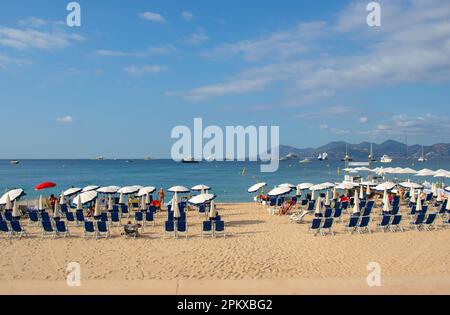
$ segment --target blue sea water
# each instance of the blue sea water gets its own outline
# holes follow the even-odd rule
[[[184,164],[175,162],[171,160],[154,160],[148,161],[138,160],[128,163],[124,160],[21,160],[19,165],[11,165],[9,160],[0,160],[0,192],[19,187],[24,189],[27,194],[27,198],[34,198],[41,193],[33,190],[35,186],[44,181],[52,181],[57,183],[57,187],[43,192],[47,195],[53,193],[59,195],[61,191],[71,187],[83,187],[92,184],[102,186],[116,185],[121,186],[136,185],[161,187],[165,189],[175,185],[183,185],[189,187],[199,184],[204,184],[213,188],[212,192],[218,195],[218,202],[244,202],[252,200],[252,196],[246,192],[248,187],[259,181],[264,181],[269,184],[268,189],[286,182],[297,184],[302,182],[321,183],[327,181],[335,182],[343,180],[343,170],[338,176],[338,168],[345,168],[344,163],[340,161],[327,161],[323,162],[315,161],[305,164],[301,164],[296,161],[281,161],[279,169],[276,173],[260,173],[260,163],[254,162],[203,162],[196,164]],[[401,167],[411,167],[418,170],[425,168],[450,170],[450,160],[434,160],[423,163],[419,163],[409,160],[405,160],[382,166]],[[415,181],[423,181],[423,178],[416,178]],[[241,174],[245,167],[245,175]]]

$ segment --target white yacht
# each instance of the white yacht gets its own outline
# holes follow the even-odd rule
[[[422,145],[422,155],[423,156],[419,157],[418,162],[426,162],[427,160],[427,159],[424,154],[424,149]]]
[[[383,155],[380,160],[380,163],[388,164],[393,162],[393,160],[390,156],[386,155]]]
[[[326,152],[319,154],[318,159],[320,161],[324,161],[328,160],[328,153]]]

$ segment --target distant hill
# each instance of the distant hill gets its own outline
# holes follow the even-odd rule
[[[345,155],[347,145],[348,147],[348,154],[356,161],[366,161],[369,153],[371,144],[368,142],[364,142],[357,144],[353,144],[341,141],[337,141],[317,148],[307,148],[301,149],[285,145],[279,145],[280,157],[283,157],[291,153],[296,155],[299,159],[310,158],[316,159],[320,153],[327,152],[330,160],[341,160]],[[392,140],[388,140],[380,144],[373,143],[373,150],[374,158],[378,160],[381,156],[385,154],[397,159],[405,159],[408,151],[408,158],[419,158],[422,154],[422,146],[418,145],[406,146],[406,144]],[[442,143],[429,146],[424,146],[424,153],[428,159],[439,158],[450,158],[450,144]]]

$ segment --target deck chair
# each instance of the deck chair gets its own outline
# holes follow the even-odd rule
[[[174,225],[174,221],[165,221],[164,228],[164,238],[165,238],[167,234],[172,235],[174,236],[175,234]]]
[[[431,231],[431,229],[436,229],[434,223],[436,219],[437,215],[436,213],[431,213],[433,214],[429,214],[426,219],[423,223],[422,227],[426,230],[429,231]]]
[[[322,223],[322,219],[318,218],[314,218],[316,219],[313,219],[312,223],[309,229],[309,232],[313,233],[314,237],[316,234],[320,232],[320,230]]]
[[[56,234],[54,235],[60,235],[64,237],[65,239],[68,236],[70,236],[70,234],[68,230],[64,221],[63,221],[60,220],[55,222],[56,230]]]
[[[390,227],[391,217],[392,219],[391,215],[385,214],[382,217],[381,222],[377,224],[377,230],[383,230],[381,231],[386,232]]]
[[[212,225],[212,221],[203,221],[202,226],[202,237],[203,239],[205,235],[211,235],[212,238],[213,236]]]
[[[361,217],[361,220],[357,228],[358,229],[358,233],[362,234],[366,233],[366,232],[370,234],[371,232],[369,225],[370,221],[370,216],[365,216]]]
[[[402,226],[400,224],[402,219],[402,215],[395,215],[393,219],[391,225],[390,223],[389,228],[392,232],[399,231],[403,232],[404,231]]]
[[[186,239],[188,238],[188,231],[187,222],[185,221],[180,220],[178,221],[177,222],[177,234],[176,236],[177,238],[181,235],[179,234],[184,234]]]
[[[102,236],[106,239],[107,238],[109,238],[110,234],[109,229],[108,231],[107,223],[102,221],[98,221],[97,224],[97,233],[95,233],[96,238],[100,237],[98,236]]]
[[[49,236],[53,238],[56,236],[56,232],[53,228],[51,221],[43,221],[41,222],[42,228],[42,238],[44,238],[47,236]]]
[[[225,225],[224,221],[222,221],[218,220],[220,221],[215,221],[214,237],[215,237],[223,235],[224,239],[226,237],[225,230]]]
[[[353,232],[357,231],[358,225],[358,224],[360,217],[358,216],[351,216],[348,225],[346,226],[346,230],[352,234],[353,234]]]
[[[95,238],[97,233],[96,233],[93,222],[89,221],[84,221],[84,228],[83,237],[85,238],[90,235]]]
[[[26,231],[21,227],[20,221],[14,220],[10,222],[10,224],[12,231],[12,235],[17,237],[20,238],[27,235]]]
[[[423,224],[425,220],[425,214],[418,214],[414,220],[410,222],[410,225],[414,227],[417,231],[419,231]]]
[[[324,236],[328,233],[327,232],[332,235],[334,235],[334,232],[332,228],[333,224],[333,218],[325,218],[324,222],[321,228],[320,229],[320,233],[323,237]]]
[[[5,235],[6,235],[7,238],[11,238],[12,236],[12,232],[9,227],[6,221],[2,220],[0,220],[0,232]]]

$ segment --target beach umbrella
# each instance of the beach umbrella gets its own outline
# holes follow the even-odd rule
[[[336,185],[330,182],[326,182],[321,184],[323,188],[324,187],[326,189],[334,188]]]
[[[329,193],[327,190],[326,194],[325,203],[323,203],[327,206],[330,206],[331,204]]]
[[[422,185],[412,182],[403,182],[399,184],[401,186],[405,188],[411,188],[418,189],[422,189],[423,187]]]
[[[436,178],[450,178],[450,172],[449,172],[445,170],[439,170],[438,172],[437,170],[434,176]]]
[[[141,196],[141,204],[140,206],[142,211],[145,211],[146,209],[146,204],[147,206],[146,200],[146,196],[144,195],[145,196]]]
[[[170,188],[169,187],[168,191],[174,193],[189,193],[190,191],[190,189],[184,186],[174,186]]]
[[[0,199],[0,205],[6,205],[7,201],[8,197],[9,199],[9,201],[12,202],[26,194],[23,192],[23,189],[14,189],[5,193]]]
[[[74,200],[74,204],[77,205],[77,210],[81,206],[82,208],[82,205],[89,203],[93,201],[98,197],[98,193],[95,191],[90,191],[86,192],[79,194],[76,200]]]
[[[70,188],[65,191],[64,190],[64,195],[65,197],[69,197],[76,194],[80,193],[82,190],[81,188],[73,187],[71,188]]]
[[[419,172],[415,170],[410,168],[404,168],[402,169],[401,169],[399,174],[416,174]]]
[[[311,196],[311,200],[314,201],[316,200],[316,197],[315,190],[312,190]]]
[[[209,191],[211,188],[210,187],[206,185],[201,184],[199,185],[194,186],[190,189],[193,191]]]
[[[212,201],[211,202],[210,207],[209,218],[212,219],[216,218],[216,209],[214,200]]]
[[[82,189],[82,193],[83,192],[93,191],[96,190],[100,188],[100,186],[92,185],[88,186],[87,186]]]
[[[145,204],[148,205],[151,203],[150,198],[150,194],[146,194],[145,197]]]
[[[259,190],[267,185],[267,183],[263,182],[262,182],[255,184],[248,188],[248,193],[254,193],[259,191]]]
[[[124,204],[124,198],[123,193],[120,193],[119,198],[119,202],[117,203],[121,204]]]
[[[421,194],[419,193],[416,204],[416,211],[422,211],[423,209],[422,205]]]
[[[412,186],[411,188],[410,193],[410,202],[412,203],[416,203],[416,197],[415,190]]]
[[[14,203],[12,211],[12,217],[15,218],[20,218],[21,214],[19,210],[18,203],[17,201],[14,201]]]
[[[354,201],[353,214],[360,213],[360,201],[359,197],[358,192],[359,191],[355,190]]]
[[[379,184],[373,181],[362,181],[362,182],[358,184],[361,186],[376,186]]]
[[[326,185],[322,184],[316,184],[318,185],[311,186],[309,189],[309,190],[314,191],[319,191],[324,190],[328,188]]]
[[[437,196],[437,187],[436,183],[433,183],[432,186],[431,190],[433,195],[433,196]]]
[[[38,203],[38,210],[41,211],[45,209],[43,204],[43,200],[42,195],[40,195]]]
[[[450,192],[450,186],[449,186],[444,189],[449,192]],[[0,202],[0,204],[1,204],[1,203]]]
[[[333,188],[332,195],[332,199],[336,200],[338,198],[336,186],[334,187]]]
[[[156,191],[156,187],[151,186],[147,186],[147,187],[140,188],[137,194],[138,197],[140,197],[148,195],[154,193]]]
[[[6,195],[5,205],[5,209],[7,210],[11,210],[12,208],[11,200],[10,199],[9,194]]]
[[[171,207],[174,214],[174,218],[177,219],[181,218],[181,215],[178,202],[178,198],[176,194],[175,194],[172,199],[172,207]]]
[[[391,182],[387,182],[383,183],[375,187],[376,190],[381,191],[388,190],[392,190],[396,185],[395,183]]]
[[[319,197],[316,202],[315,213],[315,214],[319,215],[322,214],[322,201],[320,197]]]
[[[197,205],[203,204],[209,202],[217,197],[213,194],[199,194],[201,195],[197,195],[188,200],[188,202],[192,204]],[[175,195],[174,196],[175,198]]]
[[[133,186],[129,186],[123,187],[118,190],[118,192],[125,195],[135,194],[143,187],[141,186],[135,185]]]
[[[113,194],[117,193],[120,188],[121,187],[115,186],[107,186],[99,188],[97,190],[98,193],[107,194]]]
[[[292,188],[288,187],[278,187],[272,190],[268,193],[269,196],[276,197],[284,195],[290,193],[292,190]]]
[[[60,197],[59,203],[62,204],[66,203],[65,202],[64,191],[62,191]]]
[[[359,185],[356,185],[358,184],[347,182],[341,182],[343,183],[339,183],[336,187],[337,189],[342,190],[349,190],[354,188]]]
[[[450,195],[449,193],[446,206],[446,210],[449,211],[450,211]]]
[[[277,186],[279,187],[283,187],[281,188],[286,187],[293,189],[297,188],[296,187],[295,185],[288,183],[284,183],[280,185]]]
[[[96,200],[94,210],[94,217],[99,217],[101,216],[101,212],[99,200],[97,198]]]
[[[359,192],[359,199],[363,199],[364,197],[364,192],[363,187],[360,187]]]
[[[302,190],[307,190],[311,188],[311,187],[315,185],[311,183],[302,183],[298,185],[297,184],[297,189]]]
[[[113,210],[113,198],[110,196],[109,195],[108,202],[108,210]]]
[[[56,187],[56,183],[52,182],[44,182],[42,183],[38,184],[40,185],[35,186],[35,190],[40,190],[47,189],[51,188]]]
[[[56,200],[53,211],[53,218],[55,218],[56,219],[61,217],[60,210],[60,206],[58,201]]]
[[[389,197],[387,191],[387,189],[385,189],[383,195],[383,207],[382,211],[385,212],[390,212],[390,206]]]
[[[366,191],[366,195],[369,196],[371,195],[371,192],[370,185],[367,185]]]

